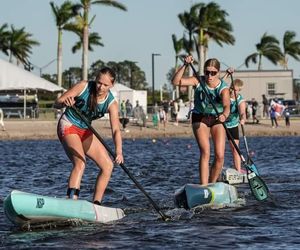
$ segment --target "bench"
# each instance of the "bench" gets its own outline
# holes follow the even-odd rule
[[[18,116],[19,118],[23,118],[22,112],[20,110],[15,112],[10,111],[6,113],[8,119],[9,118],[11,117],[9,116]]]

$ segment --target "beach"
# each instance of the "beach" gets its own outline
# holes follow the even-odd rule
[[[0,131],[0,140],[28,140],[51,139],[57,139],[56,129],[57,121],[53,120],[46,121],[42,120],[28,120],[16,119],[4,120],[6,131]],[[192,129],[190,123],[186,122],[179,123],[177,127],[173,122],[168,122],[165,129],[161,124],[159,128],[154,128],[153,124],[150,121],[146,123],[146,127],[142,127],[141,125],[134,122],[130,122],[125,129],[122,129],[122,138],[153,138],[176,137],[193,137]],[[246,136],[300,136],[300,119],[291,119],[291,127],[286,127],[283,119],[278,120],[279,128],[272,128],[271,123],[269,119],[261,119],[258,124],[246,123],[245,126]],[[99,134],[105,138],[111,138],[110,124],[108,120],[98,120],[93,122],[92,126],[97,130]]]

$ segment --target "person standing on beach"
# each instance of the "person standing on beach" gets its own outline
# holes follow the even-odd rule
[[[228,130],[235,142],[238,147],[239,145],[239,123],[244,126],[246,119],[246,106],[245,101],[242,96],[239,92],[240,92],[243,86],[243,81],[239,79],[235,79],[232,84],[229,91],[230,91],[230,114],[225,124],[228,129]],[[233,161],[235,169],[239,172],[241,172],[241,160],[240,156],[230,140],[229,141],[229,142],[233,157]],[[227,137],[229,138],[228,134]]]
[[[4,119],[4,114],[2,109],[0,107],[0,124],[2,128],[2,131],[5,131],[6,130],[5,127],[3,119]]]
[[[202,83],[199,82],[197,76],[183,77],[185,71],[188,65],[193,62],[193,57],[190,55],[184,58],[184,65],[177,70],[172,80],[173,85],[178,86],[191,86],[195,87],[194,98],[194,108],[192,112],[192,126],[195,137],[199,147],[200,153],[199,166],[200,184],[205,185],[216,182],[219,176],[224,163],[225,143],[226,133],[222,123],[224,123],[230,114],[230,103],[229,90],[227,85],[224,81],[220,79],[220,62],[215,58],[207,60],[204,65],[204,76],[201,77]],[[213,141],[214,147],[214,154],[215,156],[211,170],[209,172],[210,148],[210,134]],[[218,117],[202,86],[206,89],[219,113]]]
[[[270,110],[269,113],[270,111],[270,116],[272,127],[273,129],[275,124],[276,128],[278,127],[277,116],[276,111],[275,104],[271,104]]]
[[[285,121],[286,127],[290,127],[290,111],[288,105],[286,105],[284,111],[283,112],[284,118],[285,116]]]
[[[263,117],[268,118],[269,116],[269,102],[265,95],[265,94],[262,95],[263,111]]]
[[[252,98],[252,103],[251,101],[252,109],[252,114],[253,124],[256,124],[254,123],[258,124],[259,122],[259,121],[256,116],[258,108],[258,102],[254,99],[256,98]]]
[[[100,169],[96,182],[93,200],[95,204],[100,205],[106,188],[109,182],[113,168],[113,162],[104,146],[96,137],[83,120],[78,117],[72,107],[73,106],[79,109],[90,122],[94,120],[102,117],[105,113],[109,113],[112,135],[115,147],[116,157],[114,160],[117,164],[123,163],[122,144],[121,132],[119,126],[118,103],[110,90],[113,86],[115,81],[115,73],[109,67],[104,67],[98,73],[95,81],[81,81],[75,85],[56,100],[55,106],[59,108],[63,106],[67,107],[64,113],[59,120],[57,129],[59,138],[67,155],[73,164],[73,168],[70,175],[68,185],[67,196],[72,199],[77,199],[79,195],[81,182],[86,163],[86,156],[94,161]]]

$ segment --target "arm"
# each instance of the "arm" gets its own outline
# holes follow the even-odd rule
[[[197,78],[193,76],[189,77],[183,77],[183,75],[188,65],[188,64],[193,62],[193,60],[192,56],[187,56],[185,59],[184,64],[177,70],[172,79],[172,84],[175,86],[193,86],[197,84],[198,82]]]
[[[228,117],[230,114],[230,99],[229,90],[230,89],[226,88],[222,90],[221,95],[223,106],[223,112],[218,118],[221,122],[225,122]]]
[[[80,94],[86,85],[87,83],[86,81],[82,81],[77,84],[76,84],[71,88],[68,90],[58,98],[56,100],[54,104],[54,107],[57,108],[61,108],[65,106],[70,106],[74,105],[75,101],[74,98]]]
[[[246,120],[246,104],[244,100],[239,104],[240,123],[240,124],[244,125]]]
[[[234,73],[234,68],[228,68],[226,71],[225,76],[224,74],[221,78],[222,80],[226,80],[230,75]]]
[[[109,107],[108,111],[109,111],[110,122],[112,133],[112,135],[115,146],[116,157],[115,162],[118,164],[120,164],[124,162],[122,151],[122,141],[121,132],[119,124],[120,124],[119,120],[118,109],[118,105],[116,101],[114,101]]]

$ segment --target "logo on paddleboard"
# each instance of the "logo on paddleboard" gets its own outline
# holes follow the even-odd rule
[[[36,208],[42,208],[44,206],[45,202],[43,198],[37,198],[37,201]]]

